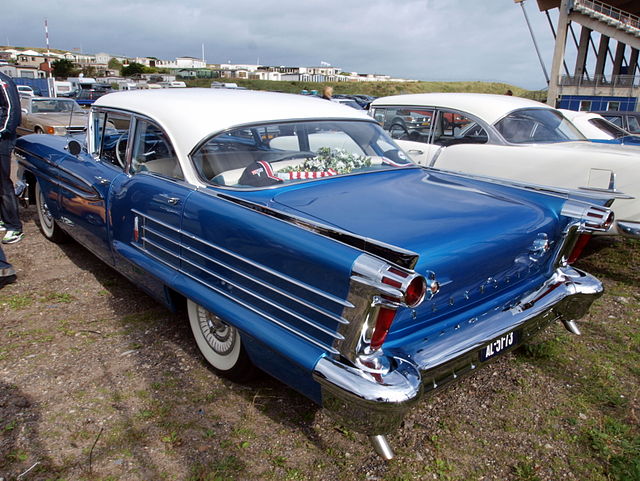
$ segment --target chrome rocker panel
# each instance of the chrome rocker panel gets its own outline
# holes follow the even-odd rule
[[[501,310],[492,309],[476,322],[466,324],[451,335],[429,346],[424,351],[389,355],[392,368],[386,373],[368,373],[335,359],[324,357],[317,363],[312,376],[321,385],[323,406],[341,419],[348,426],[370,436],[384,435],[391,432],[399,426],[408,409],[419,401],[423,393],[438,390],[448,383],[469,373],[485,363],[480,361],[480,351],[492,340],[515,329],[521,329],[523,342],[553,321],[562,321],[570,331],[574,320],[585,315],[589,307],[603,292],[603,286],[595,277],[571,267],[562,267],[538,289],[521,298],[518,302]]]

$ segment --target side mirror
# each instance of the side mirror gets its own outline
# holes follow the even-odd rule
[[[76,156],[80,154],[82,150],[82,146],[78,141],[74,140],[70,140],[66,147],[70,154]]]

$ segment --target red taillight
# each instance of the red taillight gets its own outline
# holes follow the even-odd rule
[[[384,342],[395,316],[396,310],[384,307],[380,307],[379,309],[375,327],[371,338],[370,347],[372,350],[376,350],[380,348]]]
[[[568,264],[573,264],[580,256],[591,238],[591,233],[584,233],[579,236],[569,257],[567,261]]]
[[[392,279],[388,277],[383,277],[382,280],[383,283],[399,289],[400,288],[402,287],[402,283],[396,280]]]
[[[421,276],[416,276],[410,283],[406,290],[405,295],[405,302],[408,307],[414,307],[418,305],[423,299],[426,293],[427,287],[425,279]]]

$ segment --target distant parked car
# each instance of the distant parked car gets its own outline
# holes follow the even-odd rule
[[[338,98],[334,97],[333,96],[332,101],[343,105],[348,106],[357,110],[363,110],[362,106],[355,100],[351,98]]]
[[[19,135],[35,133],[41,133],[57,135],[63,135],[76,133],[86,131],[87,123],[87,111],[83,110],[73,99],[62,98],[36,97],[21,97],[22,118],[21,123],[16,130]]]
[[[618,197],[612,205],[617,220],[609,234],[624,234],[640,238],[640,156],[632,149],[621,150],[618,146],[589,142],[559,111],[545,104],[513,96],[466,93],[435,93],[429,94],[402,95],[380,98],[371,103],[370,114],[392,135],[416,163],[442,169],[570,189],[579,189],[586,192],[608,192]],[[393,120],[400,117],[414,119],[434,119],[405,124],[406,129],[392,128]]]
[[[632,134],[640,134],[640,112],[624,111],[594,111],[602,116],[607,120],[627,131]]]
[[[96,100],[109,92],[108,90],[80,89],[75,97],[75,101],[80,105],[92,105]]]
[[[602,292],[601,282],[567,263],[581,232],[606,229],[612,218],[610,210],[557,192],[550,195],[522,186],[516,187],[413,165],[377,123],[360,111],[305,96],[223,89],[164,89],[112,93],[92,105],[85,145],[52,136],[24,136],[17,141],[16,154],[35,199],[43,236],[57,243],[69,235],[169,308],[185,304],[196,344],[217,373],[241,381],[259,367],[343,419],[344,424],[369,436],[379,454],[388,459],[394,455],[384,436],[400,424],[406,412],[426,393],[440,388],[515,348],[552,322],[561,321],[570,332],[579,333],[575,323]]]
[[[577,111],[559,109],[565,117],[571,121],[585,137],[592,141],[597,142],[616,144],[634,146],[640,146],[640,135],[634,135],[607,120],[599,114],[591,112]]]
[[[32,87],[25,85],[16,85],[17,89],[20,96],[24,96],[33,97],[36,95],[34,90]]]

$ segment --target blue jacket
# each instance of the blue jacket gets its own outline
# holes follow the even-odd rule
[[[0,72],[0,135],[4,138],[11,138],[15,137],[16,130],[21,121],[21,111],[20,98],[15,84],[11,78]]]

